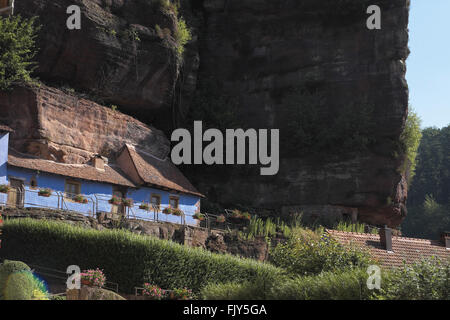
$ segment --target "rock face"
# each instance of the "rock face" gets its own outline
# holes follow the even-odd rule
[[[408,89],[405,77],[408,48],[408,22],[409,0],[382,0],[377,2],[381,9],[382,30],[370,30],[366,27],[367,7],[373,3],[368,0],[302,0],[183,1],[181,11],[192,29],[194,41],[187,47],[183,68],[177,63],[173,53],[158,34],[156,24],[172,35],[177,27],[177,18],[174,13],[154,6],[152,1],[92,0],[30,0],[17,2],[17,12],[27,16],[39,15],[44,28],[39,39],[39,76],[44,80],[68,85],[78,90],[88,91],[106,102],[119,105],[120,109],[168,132],[193,114],[202,115],[208,113],[198,107],[201,100],[216,114],[215,104],[229,104],[241,128],[278,128],[283,139],[280,146],[280,172],[274,177],[260,177],[259,170],[236,168],[186,168],[187,177],[212,201],[231,207],[240,204],[248,207],[273,209],[286,214],[301,211],[310,219],[351,217],[373,224],[397,226],[406,215],[407,184],[400,169],[404,161],[404,155],[398,145],[407,115]],[[294,131],[290,126],[286,106],[294,88],[303,92],[305,100],[296,100],[297,110],[306,120]],[[70,4],[78,4],[82,9],[82,30],[70,31],[64,27],[68,15],[64,12]],[[306,144],[310,140],[308,148],[297,148],[299,141]],[[364,144],[364,148],[352,147],[355,141]],[[140,41],[126,35],[138,34]],[[306,138],[300,134],[302,130],[310,134]]]
[[[366,132],[374,140],[362,151],[344,149],[348,133],[353,135],[353,128],[340,136],[339,129],[329,133],[340,137],[313,155],[309,150],[295,150],[294,139],[289,136],[279,144],[282,156],[279,174],[270,178],[259,176],[257,170],[246,172],[231,170],[225,175],[216,175],[214,180],[209,178],[213,173],[200,170],[191,175],[200,190],[216,201],[227,205],[240,204],[262,208],[282,209],[285,213],[302,211],[310,220],[323,216],[340,218],[344,216],[355,217],[369,223],[397,226],[406,214],[405,204],[407,192],[405,180],[399,169],[404,159],[396,144],[399,140],[407,114],[408,88],[405,79],[407,54],[409,0],[378,1],[382,15],[382,30],[370,30],[366,27],[367,9],[372,1],[279,1],[249,0],[245,1],[203,1],[205,21],[200,49],[200,65],[199,82],[205,79],[219,83],[222,95],[232,97],[237,101],[238,118],[245,120],[243,126],[257,128],[279,128],[281,137],[288,128],[283,106],[291,88],[301,88],[312,93],[319,92],[325,101],[326,108],[318,109],[319,100],[303,110],[305,119],[312,108],[317,108],[317,117],[322,128],[343,129],[333,127],[334,123],[349,105],[355,105],[354,112],[348,112],[348,126],[361,124],[362,130],[370,124],[374,127]],[[368,122],[351,118],[359,109],[370,104],[373,112]],[[309,130],[306,122],[307,130],[322,134],[325,140],[329,132]],[[341,145],[344,151],[338,152]]]
[[[159,110],[158,117],[165,115],[165,121],[171,122],[170,114],[165,111],[170,108],[172,96],[179,72],[175,55],[156,32],[156,25],[173,35],[176,27],[177,17],[169,10],[161,10],[159,4],[163,1],[85,0],[28,0],[16,2],[15,12],[24,16],[38,16],[42,29],[38,40],[40,51],[37,59],[39,63],[38,73],[41,78],[56,84],[69,86],[80,91],[88,92],[95,96],[98,100],[113,103],[130,111],[152,110],[144,115],[148,118],[154,116],[153,110]],[[81,9],[81,30],[70,30],[65,26],[69,15],[65,12],[70,5],[78,5]]]
[[[0,92],[0,121],[7,124],[16,131],[11,134],[10,145],[17,151],[38,156],[42,158],[67,163],[87,163],[96,153],[112,157],[127,143],[137,145],[143,150],[162,158],[168,154],[170,145],[167,139],[161,131],[150,127],[131,117],[95,103],[89,100],[66,94],[59,90],[42,86],[40,88],[18,87],[11,92]]]

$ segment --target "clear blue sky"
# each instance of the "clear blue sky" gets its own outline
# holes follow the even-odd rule
[[[450,6],[450,0],[411,0],[411,7],[409,24],[410,46],[411,53],[407,61],[407,78],[410,94],[410,104],[416,111],[422,119],[422,127],[436,126],[440,128],[450,124]]]

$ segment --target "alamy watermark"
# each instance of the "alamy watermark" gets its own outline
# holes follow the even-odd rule
[[[171,154],[172,162],[177,165],[184,164],[230,165],[237,164],[250,164],[254,165],[259,164],[267,166],[260,169],[260,175],[277,175],[279,168],[279,129],[259,129],[258,131],[254,129],[225,129],[225,135],[219,129],[208,129],[203,134],[203,126],[201,121],[194,121],[194,136],[192,140],[191,133],[186,129],[177,129],[173,131],[171,138],[171,142],[178,142],[173,148]],[[210,142],[204,149],[203,142]],[[270,151],[268,147],[270,131]]]

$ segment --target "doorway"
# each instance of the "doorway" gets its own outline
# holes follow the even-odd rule
[[[11,207],[23,207],[24,201],[24,181],[19,179],[10,178],[10,189],[8,193],[8,205]]]

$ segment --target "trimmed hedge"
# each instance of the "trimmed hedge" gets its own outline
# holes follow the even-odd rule
[[[4,222],[2,248],[0,252],[0,258],[21,260],[33,264],[64,270],[70,265],[78,265],[82,269],[94,268],[98,267],[104,270],[107,280],[118,283],[120,291],[132,293],[135,287],[147,282],[169,289],[184,287],[191,288],[194,292],[198,292],[207,284],[211,282],[219,283],[232,281],[241,282],[250,281],[262,277],[270,281],[284,272],[272,265],[228,255],[215,254],[199,248],[191,248],[172,242],[139,235],[123,230],[104,230],[100,231],[73,226],[60,222],[41,220],[35,220],[27,218],[11,220]]]

